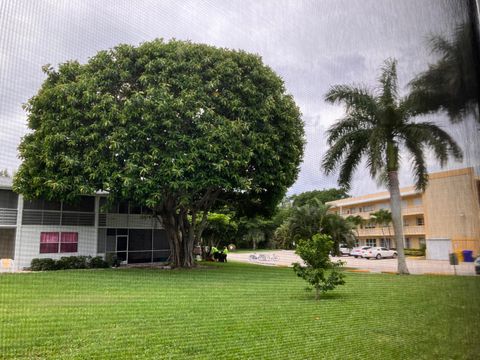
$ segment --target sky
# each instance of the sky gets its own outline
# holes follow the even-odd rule
[[[260,55],[265,63],[283,78],[288,93],[292,94],[301,111],[305,123],[306,141],[305,153],[298,179],[289,190],[289,194],[337,186],[335,174],[327,177],[321,170],[320,162],[327,149],[325,132],[343,113],[343,107],[326,104],[322,98],[332,84],[363,84],[374,87],[379,70],[384,60],[392,56],[398,60],[399,82],[403,94],[407,90],[406,85],[417,73],[424,70],[435,58],[428,49],[427,39],[430,34],[448,34],[456,24],[465,21],[465,0],[232,0],[178,1],[174,0],[96,1],[86,0],[52,1],[0,0],[0,169],[7,168],[11,172],[18,168],[17,148],[21,138],[28,130],[26,126],[27,115],[21,105],[36,93],[45,77],[40,68],[46,64],[55,65],[73,59],[85,62],[100,50],[108,49],[120,43],[137,44],[157,38],[186,40],[234,49],[241,49]],[[450,125],[443,113],[428,117],[452,134],[463,148],[465,155],[463,163],[449,162],[447,169],[474,166],[478,169],[480,162],[480,130],[475,122],[468,119],[459,125]],[[357,195],[383,190],[368,174],[363,164],[355,174],[350,194]],[[410,161],[405,156],[400,173],[401,186],[412,185]],[[439,166],[429,156],[428,171],[439,171]]]

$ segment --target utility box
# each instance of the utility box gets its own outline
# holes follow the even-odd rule
[[[440,238],[428,239],[427,237],[426,242],[426,260],[449,260],[449,255],[452,251],[452,245],[450,239]],[[458,257],[457,260],[458,262]]]

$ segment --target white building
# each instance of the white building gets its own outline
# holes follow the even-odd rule
[[[110,253],[115,254],[122,260],[128,263],[146,263],[164,261],[169,257],[169,247],[165,232],[160,222],[153,217],[150,210],[124,202],[117,203],[112,209],[106,209],[106,197],[101,195],[91,196],[83,196],[76,202],[71,204],[60,202],[42,200],[28,201],[13,192],[11,179],[0,177],[0,259],[4,259],[1,264],[8,264],[14,270],[21,270],[29,266],[32,258],[50,258],[57,259],[63,256],[85,255],[90,256],[104,256]]]

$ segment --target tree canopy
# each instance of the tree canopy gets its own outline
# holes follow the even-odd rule
[[[344,188],[330,188],[328,189],[316,190],[308,191],[298,194],[290,196],[290,200],[292,201],[292,205],[298,207],[302,206],[306,204],[314,198],[315,198],[324,204],[331,201],[343,199],[350,196]]]
[[[100,51],[85,64],[73,61],[60,64],[57,69],[44,67],[47,77],[37,94],[27,102],[28,126],[33,131],[24,137],[19,148],[23,162],[15,178],[14,189],[29,198],[37,197],[73,199],[82,194],[92,194],[99,190],[107,191],[112,199],[127,199],[149,207],[161,218],[168,233],[174,266],[189,266],[193,265],[193,239],[201,233],[206,222],[197,222],[198,215],[206,220],[207,213],[217,201],[229,202],[253,211],[272,211],[296,179],[303,152],[304,132],[299,110],[291,96],[287,94],[282,80],[256,55],[187,42],[154,40],[137,46],[120,45],[108,51]]]

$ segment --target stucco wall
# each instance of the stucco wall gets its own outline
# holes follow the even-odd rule
[[[429,184],[424,194],[423,199],[425,210],[426,238],[448,238],[452,240],[455,250],[463,250],[463,246],[478,253],[480,244],[480,210],[478,192],[472,168],[464,169],[434,174],[430,178]]]
[[[36,258],[49,258],[58,259],[63,256],[68,256],[85,255],[96,256],[97,252],[97,236],[95,227],[71,226],[52,226],[30,225],[23,225],[18,230],[20,233],[21,242],[17,245],[15,263],[15,268],[20,269],[30,266],[31,259]],[[74,253],[56,253],[40,254],[40,232],[78,232],[78,252]]]

